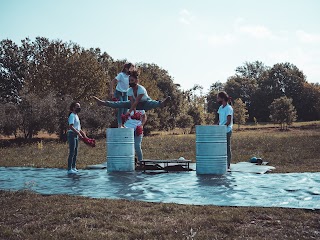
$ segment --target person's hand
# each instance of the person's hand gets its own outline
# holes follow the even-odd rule
[[[111,99],[114,98],[114,92],[110,92],[109,98]]]
[[[129,111],[125,113],[125,116],[128,116],[126,117],[130,116],[130,112]]]

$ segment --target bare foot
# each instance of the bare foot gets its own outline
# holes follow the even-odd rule
[[[161,102],[161,107],[163,107],[167,106],[168,103],[171,99],[171,97],[169,96],[167,97],[163,100]]]

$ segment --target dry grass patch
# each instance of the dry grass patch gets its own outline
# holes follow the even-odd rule
[[[295,209],[230,207],[200,206],[140,202],[121,200],[92,199],[83,197],[67,196],[44,196],[28,192],[10,192],[0,191],[0,204],[1,208],[0,217],[0,239],[7,239],[142,239],[320,239],[320,211]]]

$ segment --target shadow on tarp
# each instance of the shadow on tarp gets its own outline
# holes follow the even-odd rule
[[[204,175],[197,175],[195,171],[189,172],[185,172],[149,175],[139,172],[108,173],[105,169],[101,170],[80,170],[78,174],[74,175],[67,175],[65,169],[34,168],[10,167],[0,167],[0,189],[5,190],[31,190],[41,194],[64,194],[84,196],[96,198],[122,199],[157,202],[204,205],[237,206],[280,207],[315,209],[320,209],[320,173],[259,174],[233,172],[222,176]]]

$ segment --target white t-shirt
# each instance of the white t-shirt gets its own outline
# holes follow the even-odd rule
[[[71,113],[69,116],[68,120],[68,124],[70,125],[73,124],[74,128],[79,131],[81,130],[81,126],[79,118],[77,114]]]
[[[134,112],[133,110],[130,114],[129,118],[128,119],[125,123],[124,126],[127,128],[133,128],[135,130],[137,126],[141,126],[142,124],[141,118],[140,120],[135,119],[131,119],[131,117],[134,113]],[[145,114],[145,110],[136,110],[136,112],[140,112],[142,116],[143,115]]]
[[[127,92],[127,91],[129,87],[129,75],[126,74],[122,72],[120,72],[116,77],[116,78],[118,82],[116,87],[116,91],[117,90],[121,92]]]
[[[142,86],[138,84],[137,95],[138,96],[142,94],[143,94],[143,96],[140,101],[143,102],[147,101],[147,100],[151,98],[149,97],[146,89]],[[134,97],[134,93],[132,88],[129,88],[127,95],[130,96],[132,96],[135,101],[136,97],[135,95]]]
[[[231,105],[227,104],[224,108],[223,105],[220,106],[218,110],[219,118],[219,125],[225,125],[227,122],[227,116],[231,115],[231,121],[229,125],[227,127],[227,132],[228,134],[231,130],[232,132],[233,122],[233,109]]]

